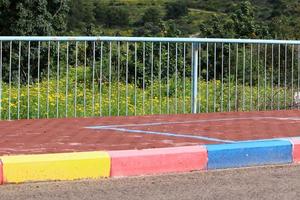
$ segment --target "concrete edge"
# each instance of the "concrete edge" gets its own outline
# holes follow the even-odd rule
[[[275,139],[271,140],[264,140],[240,142],[228,144],[206,145],[208,153],[208,163],[207,168],[208,170],[215,169],[236,168],[254,166],[276,164],[285,164],[293,162],[293,153],[292,144],[289,139]]]
[[[295,138],[290,138],[291,144],[292,142],[293,150],[293,155],[292,153],[293,159],[293,163],[300,163],[300,137],[293,137]]]
[[[19,183],[31,181],[45,181],[68,180],[85,179],[89,178],[91,179],[105,177],[109,177],[110,173],[110,158],[107,152],[97,151],[93,152],[64,153],[28,155],[4,156],[0,157],[2,161],[3,173],[3,183]]]
[[[205,145],[150,149],[138,150],[107,151],[66,153],[30,155],[10,156],[4,156],[0,157],[0,183],[17,183],[31,181],[70,180],[93,178],[134,176],[184,172],[203,170],[207,170],[265,165],[272,164],[279,164],[300,163],[300,137],[298,138],[287,138],[247,141],[243,141],[230,144]]]
[[[133,176],[140,175],[144,175],[180,172],[186,172],[200,170],[205,170],[207,165],[207,151],[205,146],[188,146],[186,147],[160,148],[154,149],[135,150],[119,151],[110,151],[108,152],[111,157],[111,177]]]

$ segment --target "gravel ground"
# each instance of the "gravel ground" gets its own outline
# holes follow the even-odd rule
[[[44,200],[63,200],[67,199],[82,200],[101,199],[106,200],[115,199],[130,200],[142,199],[145,200],[157,200],[182,199],[186,200],[203,199],[220,199],[224,200],[241,199],[298,199],[300,195],[300,165],[286,165],[282,166],[255,167],[251,168],[223,170],[219,170],[207,172],[195,172],[180,174],[175,174],[114,179],[98,180],[88,180],[68,182],[48,182],[5,185],[0,187],[0,200],[19,200],[23,199]]]

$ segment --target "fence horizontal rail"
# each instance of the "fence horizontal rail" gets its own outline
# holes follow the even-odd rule
[[[117,37],[37,37],[0,36],[0,120],[13,119],[36,118],[106,116],[190,113],[214,112],[295,109],[299,109],[300,101],[300,41],[235,39],[185,38]]]
[[[282,40],[260,39],[235,39],[213,38],[182,38],[160,37],[128,37],[106,36],[0,36],[0,41],[101,41],[116,42],[120,41],[125,42],[159,42],[182,43],[237,43],[244,44],[242,43],[249,44],[277,44],[300,45],[300,41],[296,40]]]

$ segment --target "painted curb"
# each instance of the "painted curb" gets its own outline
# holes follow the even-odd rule
[[[3,165],[3,177],[4,183],[18,183],[30,181],[64,180],[72,180],[79,179],[92,178],[109,177],[110,173],[110,158],[107,152],[83,152],[79,153],[63,153],[51,154],[31,155],[9,156],[5,156],[1,157]]]
[[[293,146],[293,162],[296,163],[300,163],[300,138],[291,138],[290,140]]]
[[[113,177],[142,175],[157,174],[172,172],[185,172],[198,170],[202,170],[206,169],[207,163],[207,151],[205,146],[190,146],[186,147],[163,148],[151,149],[139,150],[117,151],[109,151],[109,155],[111,156],[111,176]]]
[[[300,163],[300,138],[284,138],[280,139],[276,139],[249,141],[245,141],[228,144],[205,145],[193,146],[151,149],[137,150],[83,152],[75,153],[65,153],[32,155],[6,156],[0,157],[0,183],[18,183],[30,181],[69,180],[110,177],[133,176],[192,171],[201,170],[209,170],[227,168],[234,168],[274,164],[279,164]]]
[[[206,145],[208,153],[208,170],[213,169],[235,168],[253,166],[262,165],[275,164],[292,163],[293,159],[292,158],[293,151],[292,150],[292,145],[290,141],[282,139],[283,140],[266,140],[245,142],[241,142],[229,144]]]

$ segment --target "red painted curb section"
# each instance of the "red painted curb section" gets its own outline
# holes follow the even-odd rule
[[[115,151],[110,151],[108,152],[111,157],[111,177],[130,176],[139,175],[158,174],[170,172],[186,172],[196,170],[202,170],[207,168],[207,151],[205,146],[190,146],[186,147],[162,148],[153,149],[137,150]]]
[[[3,164],[0,158],[0,185],[4,184],[4,177],[3,168]]]
[[[291,138],[290,140],[293,146],[293,163],[300,163],[300,138]]]

